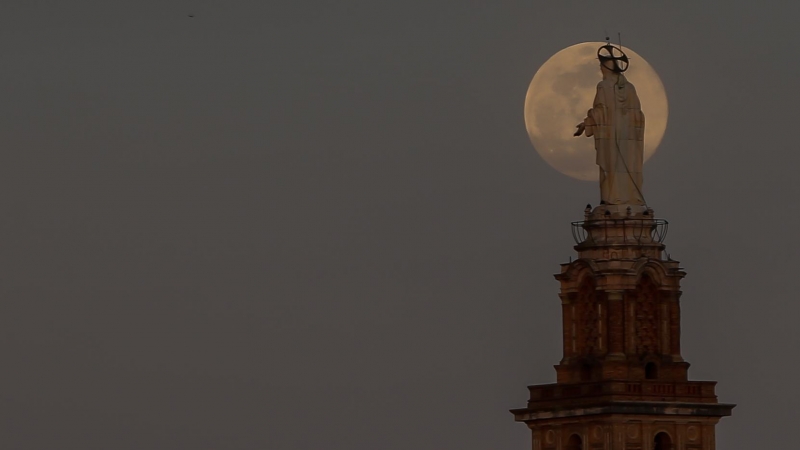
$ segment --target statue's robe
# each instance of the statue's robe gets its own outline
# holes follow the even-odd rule
[[[599,166],[600,174],[601,199],[607,204],[616,205],[645,205],[642,193],[642,173],[644,142],[644,115],[641,110],[640,102],[634,86],[621,74],[611,74],[597,84],[597,91],[592,108],[588,113],[584,122],[586,136],[594,136],[597,156],[596,162]]]

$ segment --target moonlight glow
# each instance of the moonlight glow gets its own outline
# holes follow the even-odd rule
[[[525,121],[529,136],[534,146],[543,159],[558,171],[580,180],[598,180],[598,169],[595,163],[594,139],[584,137],[573,137],[575,125],[582,121],[592,105],[597,85],[601,78],[596,52],[603,42],[588,42],[571,46],[560,51],[547,60],[536,73],[528,89],[525,104]],[[630,59],[630,68],[624,74],[635,86],[640,98],[645,119],[644,161],[654,154],[663,137],[667,125],[668,111],[667,97],[662,83],[655,71],[641,56],[628,48],[623,49]]]

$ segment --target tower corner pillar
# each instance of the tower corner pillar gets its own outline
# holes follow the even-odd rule
[[[611,290],[606,292],[606,296],[608,303],[608,359],[625,359],[625,354],[624,305],[623,301],[624,297],[624,291],[620,290]]]

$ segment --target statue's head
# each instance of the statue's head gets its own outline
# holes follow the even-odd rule
[[[620,74],[626,71],[629,65],[628,57],[620,48],[611,44],[607,44],[602,46],[598,49],[597,54],[603,73],[610,72]]]

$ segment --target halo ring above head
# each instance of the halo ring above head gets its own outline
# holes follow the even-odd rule
[[[629,68],[629,60],[627,55],[623,52],[621,48],[610,44],[606,44],[597,49],[597,56],[601,64],[616,73],[623,73]],[[611,62],[614,67],[609,67],[605,62]]]

